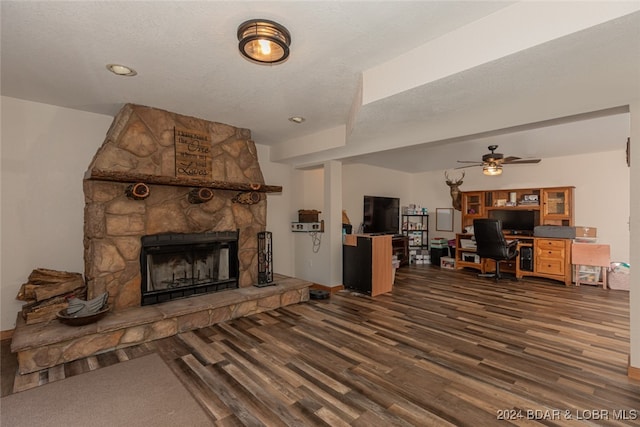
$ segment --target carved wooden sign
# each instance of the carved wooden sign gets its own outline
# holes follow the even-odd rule
[[[204,180],[212,180],[212,145],[210,135],[187,129],[182,129],[175,127],[174,132],[175,158],[175,174],[177,178],[181,177],[200,178]]]

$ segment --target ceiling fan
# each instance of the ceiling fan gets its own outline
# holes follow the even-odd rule
[[[523,159],[519,157],[512,156],[506,157],[500,153],[495,153],[495,150],[499,147],[496,145],[491,145],[487,147],[491,152],[482,156],[482,161],[464,161],[458,160],[457,163],[469,163],[469,165],[461,166],[455,169],[459,169],[478,166],[482,166],[484,175],[500,175],[502,172],[502,166],[509,164],[532,164],[541,162],[541,159]]]

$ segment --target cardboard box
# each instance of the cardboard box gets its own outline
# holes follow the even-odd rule
[[[440,260],[440,267],[443,269],[455,269],[455,259],[450,257],[441,257]]]
[[[595,227],[575,226],[575,237],[588,237],[592,238],[597,237],[597,228]]]

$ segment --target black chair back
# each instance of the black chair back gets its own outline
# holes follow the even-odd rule
[[[475,219],[473,223],[477,249],[476,254],[482,258],[497,259],[508,259],[512,257],[506,241],[503,234],[501,221],[497,219]]]

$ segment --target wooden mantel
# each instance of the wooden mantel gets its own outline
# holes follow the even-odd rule
[[[216,189],[240,191],[251,191],[269,193],[277,193],[282,192],[282,186],[276,186],[257,183],[253,184],[249,183],[238,183],[222,181],[204,181],[200,178],[176,177],[152,175],[135,173],[128,171],[116,171],[94,169],[86,172],[85,180],[95,180],[128,183],[135,183],[142,182],[147,184],[166,185],[186,187],[203,187]]]

